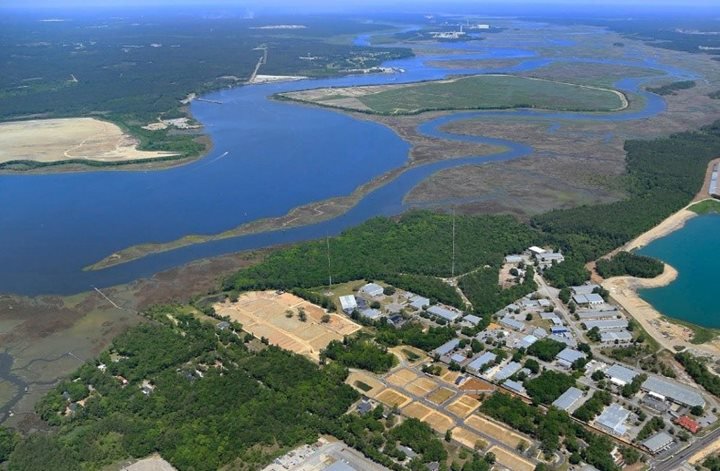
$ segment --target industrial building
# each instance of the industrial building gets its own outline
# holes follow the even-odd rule
[[[429,308],[427,312],[437,317],[443,318],[449,322],[453,322],[462,316],[460,313],[438,305],[434,305]]]
[[[630,415],[630,412],[618,404],[612,404],[606,407],[603,412],[599,415],[595,421],[595,425],[609,433],[618,436],[623,436],[627,430],[625,423]]]
[[[595,293],[591,293],[587,294],[579,294],[573,295],[573,300],[578,306],[597,305],[604,304],[604,299],[599,294]]]
[[[621,330],[619,331],[611,331],[601,332],[600,336],[602,343],[612,343],[625,344],[631,342],[633,338],[632,334],[626,330]]]
[[[610,379],[612,383],[622,387],[632,382],[632,380],[639,374],[631,369],[626,367],[619,364],[614,364],[604,372]]]
[[[360,288],[360,292],[365,294],[371,297],[378,297],[383,295],[384,291],[383,287],[375,283],[369,283]]]
[[[585,354],[579,351],[569,347],[566,348],[557,354],[556,359],[559,365],[569,369],[575,361],[586,358]]]
[[[662,431],[654,435],[642,442],[642,446],[646,448],[651,454],[655,455],[667,450],[671,447],[674,442],[673,437],[666,432]]]
[[[357,301],[354,295],[348,295],[344,296],[340,296],[339,299],[341,306],[342,311],[348,314],[355,310],[358,306]]]
[[[519,371],[523,367],[520,363],[512,361],[505,366],[498,372],[494,375],[493,379],[497,381],[502,381],[510,377]]]
[[[611,320],[606,320],[588,321],[584,322],[584,323],[588,331],[596,327],[601,331],[622,330],[627,329],[628,325],[628,321],[625,319],[613,319]]]
[[[479,374],[485,366],[495,361],[497,357],[496,353],[489,352],[485,352],[478,357],[474,359],[467,365],[466,369],[470,372],[475,374]]]
[[[662,378],[651,376],[641,386],[642,390],[659,399],[664,400],[668,400],[675,403],[689,407],[698,406],[705,407],[705,400],[701,394],[692,389]]]
[[[575,387],[571,387],[566,391],[552,403],[553,406],[559,409],[567,412],[580,404],[581,400],[584,396],[583,392],[579,389]]]
[[[446,355],[456,349],[460,342],[460,340],[456,338],[449,341],[433,350],[433,353],[441,356]]]

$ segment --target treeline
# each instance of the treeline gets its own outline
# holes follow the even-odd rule
[[[675,355],[675,359],[681,364],[682,364],[685,370],[692,378],[696,382],[716,397],[720,397],[720,377],[710,372],[705,363],[687,352],[680,352]]]
[[[499,265],[481,268],[460,278],[459,285],[463,292],[472,304],[475,312],[482,314],[489,314],[494,313],[518,299],[537,290],[537,285],[534,280],[534,271],[532,267],[527,267],[526,275],[522,283],[505,289],[499,284]]]
[[[251,352],[245,346],[244,337],[229,329],[221,330],[169,308],[157,311],[150,322],[132,329],[116,338],[110,351],[103,353],[98,361],[85,364],[66,382],[53,389],[37,406],[38,412],[51,423],[60,426],[55,433],[31,435],[16,446],[9,459],[10,469],[46,469],[61,470],[96,469],[121,460],[144,457],[157,451],[177,469],[214,470],[233,463],[242,463],[253,468],[261,468],[285,450],[317,439],[318,434],[328,432],[359,395],[344,382],[348,371],[336,363],[320,368],[305,358],[273,347]]]
[[[321,306],[330,312],[334,312],[338,309],[332,299],[327,296],[306,289],[300,288],[292,288],[291,293],[314,304]]]
[[[331,265],[330,270],[334,281],[340,283],[361,279],[381,279],[405,282],[404,286],[419,294],[429,297],[441,296],[454,304],[459,304],[448,288],[440,288],[439,282],[430,282],[425,278],[398,278],[398,274],[450,277],[452,265],[452,216],[444,214],[435,214],[425,211],[413,211],[396,219],[376,218],[349,230],[330,240]],[[538,234],[533,229],[509,216],[468,216],[456,218],[456,273],[468,272],[479,266],[490,265],[498,268],[506,254],[521,251],[538,242]],[[310,288],[324,285],[328,277],[327,247],[325,241],[312,241],[273,252],[260,264],[240,271],[224,282],[224,289],[229,290]],[[497,274],[493,284],[497,284]]]
[[[431,351],[456,337],[455,329],[451,326],[435,327],[431,327],[425,330],[423,324],[416,322],[408,322],[398,329],[386,324],[381,324],[375,337],[378,342],[390,347],[402,344],[413,346],[426,351]]]
[[[551,276],[560,272],[570,272],[570,276],[555,276],[554,284],[561,287],[576,280],[581,264],[594,260],[640,235],[689,203],[701,188],[709,162],[720,152],[720,121],[697,132],[678,133],[669,137],[653,140],[633,140],[625,142],[626,158],[626,188],[628,199],[612,203],[580,207],[564,210],[556,210],[534,217],[531,222],[532,226],[544,232],[553,244],[563,251],[566,256],[566,261],[547,271]]]
[[[596,270],[602,277],[606,278],[626,275],[641,278],[654,278],[662,274],[664,270],[664,266],[662,262],[652,258],[623,251],[609,259],[599,259],[596,264]]]

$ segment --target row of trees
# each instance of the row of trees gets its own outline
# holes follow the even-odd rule
[[[638,255],[623,251],[609,259],[599,259],[596,264],[597,273],[605,278],[627,275],[642,278],[654,278],[662,274],[664,270],[664,266],[662,262],[649,257]]]

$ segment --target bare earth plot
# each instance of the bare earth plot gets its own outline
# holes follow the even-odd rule
[[[450,79],[417,83],[308,90],[279,94],[282,98],[329,107],[387,115],[416,114],[429,111],[446,110],[532,108],[577,111],[619,111],[628,107],[629,103],[624,94],[613,89],[590,85],[581,85],[544,79],[503,75],[477,75]]]
[[[484,438],[476,433],[471,431],[466,428],[460,427],[456,427],[451,430],[452,438],[456,440],[463,445],[471,449],[481,449],[486,448],[487,444]]]
[[[466,419],[465,423],[472,428],[503,443],[511,448],[515,448],[523,440],[522,437],[514,433],[509,429],[477,415],[472,415]]]
[[[278,294],[274,291],[246,292],[234,303],[228,301],[214,305],[217,314],[228,317],[243,324],[243,329],[258,337],[265,337],[272,344],[293,352],[305,355],[315,360],[319,360],[319,352],[333,340],[338,340],[359,330],[361,327],[345,317],[329,313],[330,321],[324,324],[320,319],[327,313],[323,309],[289,293]],[[306,321],[301,321],[299,314],[301,308],[307,315]]]
[[[468,416],[476,410],[480,406],[480,402],[473,398],[467,395],[463,395],[451,404],[447,406],[447,410],[452,413],[460,417],[464,418]]]
[[[16,161],[29,161],[45,163],[73,160],[85,160],[109,163],[151,159],[177,155],[166,152],[149,152],[137,150],[137,141],[114,124],[92,118],[64,118],[0,123],[0,163]]]
[[[536,468],[534,464],[522,457],[497,446],[493,446],[488,451],[495,454],[497,462],[510,469],[516,471],[531,471]]]
[[[368,373],[360,371],[351,371],[349,374],[345,382],[353,387],[366,396],[374,399],[381,391],[385,389],[384,385],[372,375]]]

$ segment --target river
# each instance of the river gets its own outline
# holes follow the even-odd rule
[[[190,164],[166,170],[144,172],[97,171],[39,175],[0,175],[0,291],[24,294],[68,294],[128,282],[199,258],[334,235],[377,215],[395,215],[407,209],[402,199],[414,186],[437,171],[458,166],[514,159],[532,154],[532,148],[517,142],[447,133],[439,128],[453,121],[479,117],[519,117],[546,120],[554,124],[570,120],[620,121],[646,119],[666,110],[664,100],[639,88],[650,77],[621,79],[615,88],[642,96],[644,107],[638,111],[603,114],[562,113],[525,110],[454,113],[422,124],[418,131],[439,138],[504,145],[507,150],[490,156],[469,156],[410,168],[385,185],[367,194],[359,203],[344,215],[313,225],[234,238],[186,247],[99,271],[83,272],[82,268],[124,248],[141,243],[170,241],[188,234],[216,234],[259,219],[283,215],[298,206],[350,193],[359,186],[407,163],[409,145],[388,128],[335,111],[270,100],[269,96],[278,92],[309,88],[410,82],[444,78],[450,75],[477,73],[512,73],[533,70],[555,62],[616,64],[655,70],[679,79],[694,79],[696,75],[628,53],[626,58],[615,60],[581,57],[541,57],[533,49],[520,47],[489,48],[480,41],[436,45],[437,54],[394,61],[384,64],[404,70],[401,74],[375,74],[240,87],[211,94],[205,98],[220,101],[223,105],[194,101],[191,113],[203,123],[215,146],[211,154]],[[440,62],[451,59],[519,59],[521,63],[505,69],[445,69]],[[538,47],[551,45],[562,38],[533,44]]]

